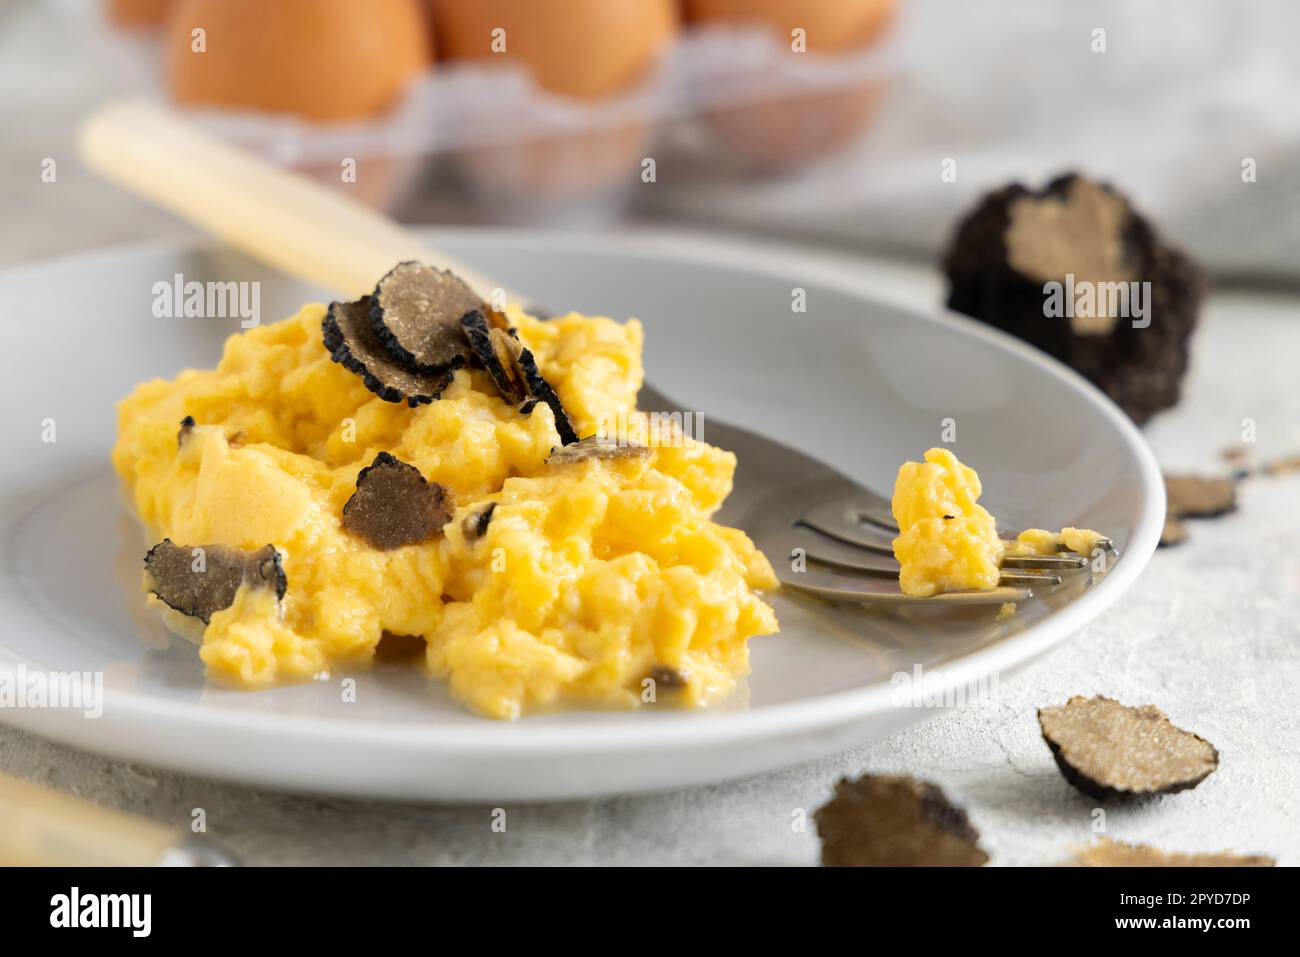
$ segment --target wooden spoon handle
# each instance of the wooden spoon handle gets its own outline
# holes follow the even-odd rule
[[[271,266],[351,298],[370,292],[380,276],[401,260],[417,260],[454,272],[486,299],[524,300],[465,264],[435,250],[397,223],[356,201],[306,177],[279,168],[253,154],[205,132],[165,108],[139,101],[115,101],[99,108],[84,121],[78,135],[78,150],[88,166],[114,183],[169,210]]]
[[[99,806],[16,778],[0,775],[0,866],[147,866],[159,863],[178,839],[178,832],[148,820]]]

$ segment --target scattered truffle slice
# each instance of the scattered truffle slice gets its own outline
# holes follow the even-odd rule
[[[1271,461],[1264,464],[1261,470],[1265,475],[1277,475],[1300,471],[1300,454],[1291,454]]]
[[[497,503],[491,502],[486,505],[471,512],[462,519],[461,527],[466,541],[473,542],[479,540],[486,534],[496,507]]]
[[[432,374],[413,372],[399,364],[387,351],[374,333],[370,318],[370,298],[364,297],[357,301],[331,304],[322,325],[324,344],[333,360],[358,375],[370,391],[389,402],[406,402],[413,407],[437,399],[454,378],[450,370]]]
[[[415,467],[398,459],[386,452],[380,452],[371,464],[359,472],[354,493],[345,504],[342,511],[342,524],[346,530],[381,551],[426,541],[437,535],[452,516],[452,507],[442,486],[427,481]]]
[[[834,798],[816,812],[815,818],[822,843],[822,863],[826,866],[980,866],[987,862],[989,856],[978,846],[979,836],[962,809],[952,804],[937,786],[908,777],[866,774],[856,780],[842,779],[836,786]]]
[[[1187,530],[1185,525],[1176,518],[1167,517],[1163,526],[1158,544],[1162,547],[1171,547],[1184,543],[1187,538]]]
[[[1252,457],[1247,448],[1240,445],[1223,448],[1220,453],[1220,457],[1223,461],[1235,466],[1238,470],[1248,472]]]
[[[178,448],[184,445],[185,441],[193,431],[196,425],[196,421],[192,415],[186,415],[181,421],[177,436],[177,442]]]
[[[469,358],[470,348],[460,324],[461,316],[483,306],[483,300],[455,274],[415,262],[401,262],[381,278],[372,297],[371,318],[375,334],[393,356],[410,369],[431,374],[463,366]]]
[[[1167,514],[1177,519],[1194,517],[1201,518],[1215,517],[1234,511],[1236,507],[1236,488],[1233,480],[1222,478],[1210,478],[1187,475],[1166,475],[1164,479],[1167,499]]]
[[[582,439],[574,444],[553,449],[547,459],[547,464],[567,464],[594,459],[617,459],[638,458],[643,459],[649,456],[651,450],[647,447],[639,445],[621,444],[614,440],[593,435]]]
[[[1218,752],[1209,742],[1172,724],[1160,709],[1152,705],[1131,708],[1104,696],[1089,697],[1073,696],[1065,705],[1039,709],[1038,716],[1043,736],[1066,780],[1094,798],[1133,797],[1172,793],[1195,787],[1218,767]]]
[[[243,550],[219,544],[192,546],[179,546],[167,538],[147,552],[144,561],[146,572],[146,588],[173,610],[208,623],[214,613],[227,607],[232,603],[241,584],[274,589],[277,600],[283,599],[287,585],[279,551],[271,544],[256,550]]]
[[[1139,424],[1177,403],[1202,296],[1203,280],[1193,261],[1163,243],[1150,223],[1136,212],[1123,195],[1108,186],[1071,173],[1055,179],[1039,192],[1015,183],[987,195],[959,225],[943,263],[950,285],[948,306],[1018,336],[1074,368],[1098,386]],[[1150,295],[1144,304],[1149,325],[1135,328],[1133,322],[1096,305],[1054,316],[1047,313],[1046,283],[1062,283],[1062,305],[1086,288],[1102,291],[1101,283],[1149,282]]]
[[[1132,845],[1104,838],[1076,852],[1075,861],[1079,866],[1098,867],[1270,867],[1277,865],[1272,857],[1261,855],[1239,855],[1229,851],[1206,853],[1167,853],[1149,845]]]

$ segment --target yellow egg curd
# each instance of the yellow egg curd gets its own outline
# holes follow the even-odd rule
[[[322,343],[323,305],[308,305],[295,317],[229,338],[218,368],[142,383],[119,406],[114,462],[149,533],[185,546],[216,543],[252,550],[271,543],[281,552],[288,590],[280,601],[272,590],[241,585],[234,601],[198,627],[208,676],[245,689],[313,678],[370,662],[384,633],[423,638],[429,670],[469,707],[493,718],[513,718],[528,710],[557,705],[636,706],[650,701],[694,707],[725,695],[748,670],[747,638],[777,632],[775,613],[755,591],[777,586],[770,564],[743,532],[710,521],[731,487],[736,458],[634,410],[642,378],[640,324],[574,314],[544,322],[512,309],[508,315],[582,436],[622,421],[653,449],[650,455],[547,464],[548,454],[560,443],[553,412],[542,402],[525,415],[499,396],[483,370],[460,368],[440,399],[414,408],[376,398],[357,376],[331,360]],[[340,511],[356,489],[357,475],[383,450],[446,488],[455,505],[454,518],[432,540],[379,552],[343,529]],[[488,503],[497,505],[482,537],[469,539],[461,523]],[[186,415],[197,423],[178,447],[178,425]]]
[[[945,591],[994,588],[998,583],[1004,545],[997,532],[994,517],[977,501],[983,488],[975,471],[959,462],[950,450],[934,447],[925,453],[925,462],[906,462],[899,469],[892,500],[892,511],[901,534],[893,540],[894,555],[901,565],[900,584],[903,593],[924,598]]]
[[[994,517],[977,501],[983,491],[978,475],[946,448],[932,448],[925,453],[923,462],[906,462],[900,467],[893,492],[892,513],[901,533],[892,542],[895,557],[900,563],[900,589],[907,595],[926,597],[949,591],[990,589],[998,586],[1002,557],[1054,553],[1061,547],[1089,556],[1104,537],[1095,531],[1067,527],[1056,533],[1034,528],[1020,534],[1015,541],[1005,542],[998,534]]]
[[[1057,532],[1041,529],[1029,529],[1019,534],[1014,542],[1009,543],[1006,554],[1015,556],[1052,554],[1063,549],[1085,556],[1092,556],[1105,536],[1093,530],[1066,527]]]

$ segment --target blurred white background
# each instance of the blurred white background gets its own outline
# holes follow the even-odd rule
[[[784,176],[721,175],[665,161],[654,186],[642,188],[632,168],[626,215],[593,217],[603,228],[623,222],[684,221],[934,261],[954,222],[983,192],[1016,178],[1035,184],[1062,170],[1078,169],[1114,182],[1171,238],[1196,254],[1221,279],[1300,281],[1300,60],[1293,48],[1300,31],[1300,5],[1282,0],[1100,0],[1087,4],[1038,0],[899,0],[897,16],[876,50],[882,76],[878,109],[857,141]],[[0,183],[5,214],[0,260],[15,261],[132,238],[184,235],[185,227],[88,177],[72,155],[72,130],[88,108],[108,95],[143,92],[159,97],[161,72],[157,38],[111,29],[97,0],[5,0],[0,6]],[[398,216],[412,220],[474,220],[473,207],[417,190],[390,199]],[[40,182],[41,161],[50,156],[60,164],[58,188]],[[955,160],[956,181],[941,180],[941,162]],[[1256,182],[1242,182],[1242,163],[1254,160]],[[1105,52],[1095,52],[1097,29],[1105,30]]]

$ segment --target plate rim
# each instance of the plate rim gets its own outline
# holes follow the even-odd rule
[[[114,690],[112,707],[96,720],[102,727],[164,721],[172,734],[255,733],[271,731],[283,741],[333,739],[343,746],[415,749],[491,757],[540,749],[567,756],[608,747],[693,750],[845,725],[894,708],[892,686],[879,683],[754,709],[727,713],[676,712],[642,724],[592,725],[588,710],[581,721],[538,724],[482,718],[482,723],[424,726],[373,720],[353,722],[338,719],[225,710],[188,702],[171,702],[130,690]],[[871,278],[845,272],[828,263],[800,261],[799,275],[847,294],[905,310],[913,318],[980,339],[1036,365],[1098,411],[1115,428],[1135,460],[1147,502],[1122,557],[1102,579],[1053,615],[985,648],[977,649],[930,670],[936,695],[971,683],[991,673],[1010,673],[1073,636],[1112,605],[1138,578],[1156,550],[1164,517],[1165,489],[1157,460],[1136,426],[1108,397],[1074,370],[1005,332],[937,305],[925,310],[909,300],[872,287]],[[747,244],[743,238],[689,232],[610,234],[541,229],[470,226],[416,226],[419,235],[455,241],[500,241],[580,252],[598,242],[601,249],[664,261],[684,261],[773,277],[785,275],[790,265],[779,249]],[[80,264],[151,254],[222,249],[219,241],[197,236],[188,240],[149,240],[108,245],[0,267],[0,283],[34,271],[76,268]],[[75,736],[59,733],[64,722],[5,718],[7,723],[76,743]]]

